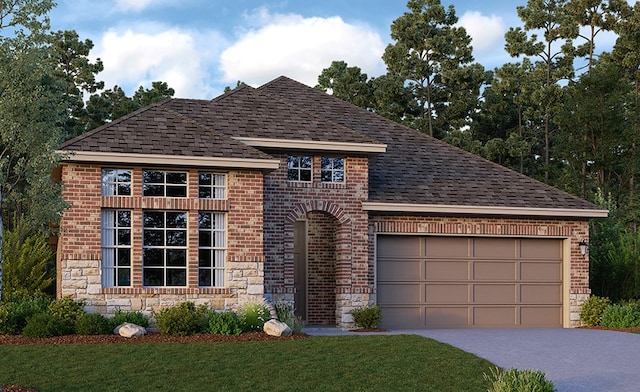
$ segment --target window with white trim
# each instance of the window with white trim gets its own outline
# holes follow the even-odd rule
[[[226,199],[226,175],[214,173],[200,172],[198,178],[198,197],[204,199]]]
[[[102,271],[102,283],[103,287],[116,287],[131,286],[131,210],[125,210],[103,209],[101,212],[101,223]]]
[[[183,287],[187,285],[187,211],[167,211],[145,210],[143,214],[143,286],[148,287]]]
[[[288,181],[311,182],[312,178],[312,158],[309,156],[289,156],[287,164],[288,174]]]
[[[101,194],[104,196],[130,196],[131,194],[132,175],[130,169],[125,169],[103,168],[101,171]]]
[[[327,183],[344,183],[344,158],[321,157],[321,181]]]
[[[187,173],[185,172],[164,171],[152,170],[143,170],[143,196],[152,197],[187,197]]]
[[[221,213],[205,211],[200,211],[198,221],[199,238],[198,249],[198,279],[200,287],[224,287],[225,257],[226,250],[225,237],[225,214]]]

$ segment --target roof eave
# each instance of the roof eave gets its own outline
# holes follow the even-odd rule
[[[283,139],[254,138],[242,137],[234,137],[234,139],[252,147],[275,149],[298,150],[321,151],[327,151],[344,152],[374,154],[386,152],[387,144],[363,143],[335,142],[325,141],[314,141]]]
[[[363,202],[362,207],[364,211],[395,213],[426,213],[455,215],[507,216],[555,217],[578,218],[584,219],[591,218],[607,218],[609,211],[605,209],[580,209],[558,208],[539,208],[517,207],[485,206],[440,205],[426,204],[410,204],[394,203],[372,202]]]
[[[233,168],[263,170],[269,171],[277,169],[280,162],[276,159],[225,158],[217,157],[183,156],[173,155],[146,154],[126,153],[91,152],[83,151],[55,151],[63,156],[60,161],[90,163],[113,164],[166,165],[188,167],[225,168]]]

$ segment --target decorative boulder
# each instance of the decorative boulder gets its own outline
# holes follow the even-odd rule
[[[146,334],[146,330],[144,327],[131,323],[123,323],[114,329],[114,334],[118,334],[121,336],[128,338],[133,337],[137,337],[142,336]]]
[[[263,329],[266,334],[273,336],[291,336],[292,332],[291,328],[286,324],[282,322],[275,319],[271,319],[265,323]]]

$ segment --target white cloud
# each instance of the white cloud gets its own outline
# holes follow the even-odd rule
[[[124,88],[129,96],[141,85],[148,89],[153,81],[164,81],[176,91],[175,97],[210,98],[214,95],[208,70],[216,58],[224,41],[217,33],[205,33],[198,35],[179,29],[154,26],[139,26],[137,30],[127,29],[122,31],[110,30],[103,34],[96,46],[95,57],[100,57],[104,64],[104,70],[100,75],[100,79],[105,81],[105,88],[111,88],[116,84]]]
[[[378,34],[368,27],[348,24],[339,17],[321,18],[317,17],[307,18],[294,14],[284,15],[280,14],[272,15],[264,8],[250,16],[252,24],[260,26],[243,33],[238,41],[223,52],[220,57],[220,70],[224,81],[232,83],[239,80],[243,81],[250,85],[257,86],[278,76],[285,75],[311,86],[316,85],[318,75],[335,60],[343,60],[351,66],[357,66],[370,76],[377,76],[385,71],[381,58],[384,48],[384,43]]]
[[[150,5],[152,2],[152,0],[115,0],[115,5],[118,10],[123,11],[128,11],[130,10],[138,12]]]
[[[469,35],[472,37],[472,44],[474,48],[474,53],[479,54],[486,54],[495,51],[496,49],[503,50],[504,42],[504,35],[507,29],[503,18],[495,15],[487,16],[477,11],[468,11],[460,19],[458,24],[464,27]]]

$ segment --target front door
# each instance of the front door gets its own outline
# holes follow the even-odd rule
[[[295,221],[294,232],[294,299],[295,315],[299,317],[305,322],[307,319],[307,223],[305,220]]]

